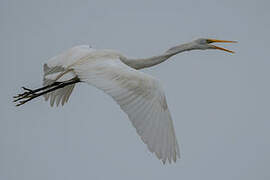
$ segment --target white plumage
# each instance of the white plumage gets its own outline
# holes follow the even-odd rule
[[[159,82],[151,76],[129,67],[120,60],[121,55],[116,52],[108,50],[95,50],[85,46],[77,46],[67,51],[62,54],[51,59],[48,63],[44,64],[44,85],[48,85],[54,81],[61,81],[73,78],[77,76],[80,80],[96,87],[109,95],[119,104],[122,109],[128,116],[136,130],[151,152],[153,152],[165,163],[167,159],[169,162],[174,161],[179,157],[180,157],[178,145],[175,134],[171,117],[163,90]],[[55,101],[57,106],[62,99],[62,105],[67,101],[75,84],[73,84],[57,90],[45,95],[46,100],[50,99],[52,107]]]
[[[232,51],[210,44],[216,42],[221,42],[232,43],[236,41],[231,41],[211,39],[197,39],[197,40],[171,48],[161,55],[147,58],[135,59],[127,58],[115,51],[109,50],[96,50],[84,45],[74,47],[50,59],[44,66],[43,87],[33,90],[23,87],[25,92],[14,97],[14,102],[18,102],[17,107],[33,99],[43,95],[46,101],[50,100],[51,106],[60,104],[64,105],[68,100],[74,88],[76,83],[81,82],[87,83],[103,91],[109,95],[119,104],[123,111],[127,114],[133,125],[143,141],[151,152],[155,153],[157,157],[165,163],[167,161],[176,161],[180,156],[178,145],[174,130],[172,119],[169,111],[164,92],[161,85],[157,79],[138,70],[156,65],[181,52],[199,49],[203,50],[208,49],[217,49],[233,53]]]

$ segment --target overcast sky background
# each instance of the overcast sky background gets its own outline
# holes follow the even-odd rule
[[[223,180],[270,180],[270,130],[270,87],[269,80],[270,74],[269,45],[270,20],[269,1],[265,0],[256,1],[250,0],[243,1],[229,0],[218,1],[210,0],[199,1],[191,0],[159,1],[154,0],[118,1],[95,0],[91,1],[75,0],[50,1],[32,0],[0,0],[0,73],[1,87],[0,100],[0,180],[28,180],[123,179],[136,180],[140,179]],[[113,100],[102,92],[85,84],[78,84],[69,101],[64,107],[52,108],[41,98],[18,108],[12,102],[12,96],[20,92],[21,85],[37,89],[42,83],[42,64],[49,58],[74,45],[89,44],[95,48],[117,49],[128,57],[145,57],[160,54],[170,47],[201,37],[205,37],[239,41],[240,43],[222,46],[237,52],[233,55],[219,51],[193,51],[180,54],[161,64],[143,71],[156,77],[163,83],[181,151],[181,159],[175,164],[164,166],[147,148],[139,138],[127,117]]]

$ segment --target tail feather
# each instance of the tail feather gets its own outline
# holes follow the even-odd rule
[[[45,101],[50,101],[50,105],[53,107],[55,103],[58,107],[61,101],[62,106],[63,105],[68,102],[68,100],[75,86],[75,84],[71,84],[60,89],[58,89],[52,92],[48,93],[44,95]],[[57,76],[65,71],[65,68],[56,66],[51,68],[46,64],[45,63],[43,68],[44,72],[43,81],[43,86],[46,86],[51,84],[55,82]],[[59,79],[57,81],[66,80],[67,78],[70,79],[75,77],[75,75],[70,72],[69,72]]]

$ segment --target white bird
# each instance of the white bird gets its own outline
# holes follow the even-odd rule
[[[236,41],[231,41],[211,39],[201,39],[177,46],[171,48],[161,55],[148,58],[138,59],[130,59],[115,51],[111,50],[100,50],[91,48],[85,45],[76,46],[50,59],[44,66],[44,72],[43,87],[38,89],[33,90],[23,87],[25,92],[14,97],[14,102],[18,102],[17,107],[39,96],[44,95],[46,101],[49,100],[52,107],[55,103],[58,107],[60,101],[63,106],[68,100],[76,83],[80,82],[84,82],[94,86],[108,94],[119,104],[121,108],[128,116],[133,125],[143,141],[151,152],[155,153],[158,158],[165,164],[166,161],[175,161],[180,157],[179,146],[175,134],[172,119],[169,111],[164,92],[160,83],[157,79],[138,70],[156,65],[181,52],[199,49],[203,50],[208,49],[217,49],[233,53],[232,51],[210,44],[214,42],[234,43]]]

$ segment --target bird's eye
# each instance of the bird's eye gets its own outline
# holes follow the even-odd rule
[[[206,39],[206,43],[208,44],[212,43],[212,41],[208,39]]]

